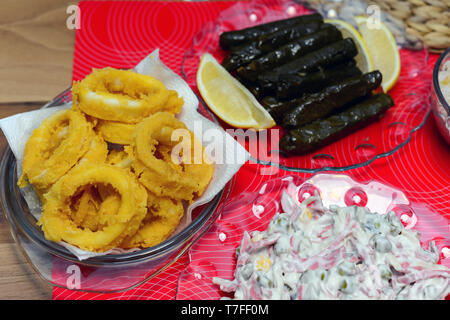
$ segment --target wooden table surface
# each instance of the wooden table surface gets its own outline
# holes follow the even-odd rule
[[[72,67],[75,31],[67,28],[66,21],[69,16],[66,12],[68,6],[78,1],[54,0],[40,0],[36,1],[22,0],[2,0],[0,6],[0,84],[0,119],[14,114],[39,108],[49,100],[71,85]],[[26,261],[13,240],[3,213],[0,213],[0,299],[51,299],[51,286],[41,280]],[[2,132],[0,138],[1,154],[7,144]]]

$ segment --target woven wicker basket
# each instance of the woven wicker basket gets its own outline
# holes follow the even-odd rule
[[[422,41],[425,47],[431,51],[435,51],[440,52],[450,46],[450,0],[370,0],[368,4],[377,4],[381,9],[386,11],[392,16],[400,20],[404,23],[406,33],[411,36],[415,36]]]

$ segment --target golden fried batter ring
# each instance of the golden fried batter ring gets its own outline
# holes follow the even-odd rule
[[[22,174],[18,182],[19,187],[25,187],[28,183],[32,184],[39,193],[45,191],[75,165],[78,161],[88,150],[94,133],[90,125],[86,120],[83,114],[77,111],[67,109],[56,112],[42,122],[40,126],[34,130],[26,144],[24,152],[24,158],[22,166]]]
[[[165,196],[181,200],[192,200],[196,196],[202,194],[212,177],[214,167],[204,159],[204,149],[201,143],[187,127],[172,114],[167,112],[159,112],[149,117],[138,124],[135,131],[133,144],[125,149],[133,161],[132,168],[141,183],[149,190],[158,196]],[[183,135],[173,142],[172,135],[176,129],[182,129],[177,132]],[[163,156],[170,152],[174,157]],[[174,152],[174,147],[178,148],[178,152]],[[173,158],[176,158],[174,163]]]
[[[125,145],[129,145],[132,141],[133,137],[133,133],[136,126],[136,124],[119,122],[115,121],[108,121],[99,119],[95,130],[102,136],[105,141],[116,144]]]
[[[103,69],[94,69],[92,73],[88,75],[82,80],[73,84],[72,91],[74,105],[87,114],[99,119],[129,123],[136,123],[151,114],[160,111],[165,110],[169,97],[169,92],[162,82],[152,77],[136,73],[129,70],[120,70],[108,67]]]
[[[177,91],[173,90],[169,90],[169,97],[163,111],[171,112],[172,113],[177,114],[180,112],[182,107],[184,103],[184,99],[181,97],[179,97]]]
[[[90,144],[88,150],[85,154],[80,160],[79,163],[84,163],[82,162],[87,161],[97,163],[105,163],[108,153],[108,147],[107,143],[103,140],[101,136],[97,135],[92,131],[93,135],[94,134]]]
[[[106,160],[106,163],[116,166],[120,168],[126,169],[131,167],[132,160],[131,159],[126,152],[122,149],[114,149],[109,151],[109,153]]]
[[[126,249],[139,247],[144,248],[155,246],[168,238],[175,230],[184,214],[184,208],[182,202],[165,197],[158,197],[149,192],[147,201],[148,211],[146,216],[143,221],[141,226],[134,236],[125,238],[121,245],[121,247]]]
[[[120,206],[120,195],[110,187],[101,184],[97,186],[90,185],[83,188],[72,197],[72,205],[71,218],[77,226],[90,229],[92,231],[97,231],[105,226],[110,216],[116,214]]]
[[[147,212],[147,192],[128,171],[110,165],[85,162],[70,171],[54,184],[44,196],[46,200],[43,207],[43,213],[37,224],[42,227],[46,239],[53,241],[64,241],[87,251],[102,252],[118,246],[124,238],[135,234]],[[111,209],[108,214],[103,214],[104,219],[98,222],[102,226],[95,231],[81,227],[73,220],[73,206],[71,206],[72,198],[82,189],[92,185],[106,186],[117,193],[120,204],[117,210]]]
[[[91,220],[87,217],[96,217],[99,209],[99,202],[96,196],[94,191],[94,187],[90,185],[80,189],[71,199],[72,202],[71,207],[72,209],[70,213],[71,214],[71,218],[76,225],[84,228],[88,228],[95,231],[91,225],[88,226],[85,222],[87,220]]]
[[[115,144],[124,145],[128,145],[132,142],[133,136],[133,132],[136,128],[136,124],[132,123],[128,123],[122,122],[97,119],[97,124],[95,130],[102,136],[104,140]],[[179,97],[177,92],[174,90],[169,90],[169,97],[163,109],[168,112],[174,113],[176,114],[180,112],[184,102],[183,98]]]

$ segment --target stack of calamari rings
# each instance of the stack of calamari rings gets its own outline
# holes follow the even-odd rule
[[[74,83],[72,90],[73,104],[72,108],[55,112],[34,130],[26,144],[21,176],[17,184],[22,188],[31,184],[41,199],[42,205],[42,215],[38,222],[49,241],[64,241],[81,249],[93,252],[102,252],[115,248],[144,248],[153,246],[165,240],[174,232],[184,214],[185,204],[193,201],[203,193],[212,178],[213,166],[207,158],[202,144],[175,115],[180,112],[184,102],[175,90],[169,90],[157,79],[128,70],[106,68],[94,70],[81,81]]]

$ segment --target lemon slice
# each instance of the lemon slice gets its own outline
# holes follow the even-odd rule
[[[357,56],[355,58],[357,65],[362,72],[366,73],[374,70],[373,61],[370,51],[364,39],[358,31],[353,26],[346,22],[342,20],[334,19],[326,19],[325,22],[331,24],[335,26],[340,30],[342,34],[344,39],[349,37],[353,39],[357,48],[358,52]]]
[[[264,108],[256,99],[249,90],[245,87],[224,68],[223,68],[211,54],[205,53],[201,58],[200,64],[197,73],[197,85],[202,97],[211,110],[221,119],[234,127],[243,128],[265,129],[275,126],[275,122],[268,112]]]
[[[359,30],[366,42],[372,56],[374,69],[378,70],[383,74],[382,89],[386,92],[392,88],[397,81],[399,76],[401,67],[399,51],[396,44],[394,37],[385,24],[378,20],[373,22],[371,22],[369,17],[357,16],[355,18]]]

